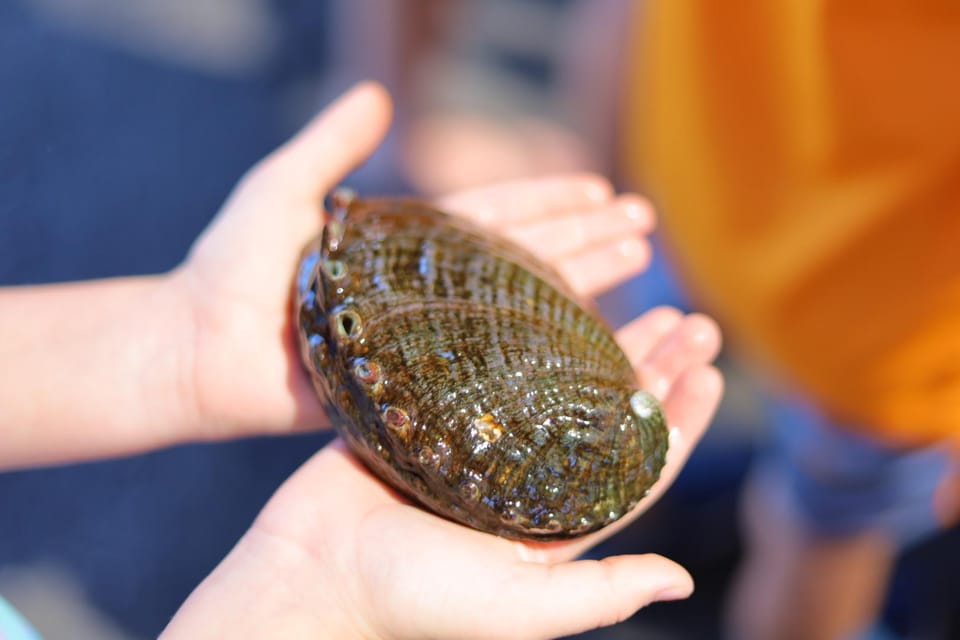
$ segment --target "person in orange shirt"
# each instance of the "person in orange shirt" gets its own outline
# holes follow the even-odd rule
[[[955,452],[960,439],[960,117],[960,84],[953,81],[960,56],[960,6],[939,0],[862,2],[805,0],[765,3],[672,1],[645,3],[636,15],[625,67],[622,131],[618,144],[627,184],[642,187],[660,209],[667,247],[695,302],[717,317],[734,348],[775,377],[781,398],[773,414],[779,436],[777,454],[756,473],[748,488],[745,524],[749,551],[730,615],[737,638],[851,638],[868,627],[878,613],[897,549],[953,519],[957,504]]]

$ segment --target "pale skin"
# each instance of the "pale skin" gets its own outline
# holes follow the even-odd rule
[[[13,468],[130,454],[177,443],[324,428],[330,426],[301,368],[289,323],[291,280],[302,245],[321,229],[321,198],[374,149],[390,124],[390,101],[380,86],[360,85],[330,106],[298,135],[249,171],[180,266],[165,275],[0,290],[0,442],[0,468]],[[618,622],[650,602],[687,597],[694,586],[687,571],[664,557],[646,554],[577,561],[576,557],[638,516],[668,488],[707,426],[722,393],[722,377],[709,363],[719,350],[720,336],[711,319],[658,307],[619,330],[616,335],[646,386],[662,400],[673,432],[667,467],[651,493],[624,521],[588,537],[564,543],[538,544],[509,541],[452,523],[413,506],[370,475],[337,440],[310,459],[274,495],[232,551],[187,600],[164,633],[165,637],[553,637]],[[588,298],[639,272],[647,263],[653,216],[648,204],[634,195],[615,195],[606,181],[591,175],[568,175],[478,188],[441,199],[440,205],[518,240],[554,265],[578,293]]]

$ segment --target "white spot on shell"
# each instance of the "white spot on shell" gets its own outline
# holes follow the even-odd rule
[[[440,456],[429,447],[423,447],[420,452],[418,458],[420,463],[425,467],[434,468],[439,464]]]
[[[658,408],[658,404],[656,398],[646,391],[638,390],[631,395],[630,400],[631,409],[636,416],[642,420],[646,420],[652,417]]]
[[[464,497],[468,500],[474,502],[480,499],[480,489],[477,483],[471,480],[466,480],[461,486],[461,490]]]

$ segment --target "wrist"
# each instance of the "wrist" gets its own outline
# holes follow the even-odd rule
[[[254,528],[247,532],[221,564],[198,586],[181,607],[161,636],[165,640],[184,638],[258,637],[311,638],[367,638],[378,637],[365,625],[359,622],[344,595],[348,588],[345,580],[328,574],[328,566],[298,546]]]
[[[214,267],[190,259],[165,277],[164,286],[176,312],[177,324],[183,329],[169,346],[170,353],[178,353],[175,366],[169,368],[165,385],[175,397],[170,403],[177,413],[173,416],[185,439],[214,440],[264,434],[285,434],[298,430],[319,428],[330,425],[302,365],[289,309],[289,285],[279,278],[270,290],[257,290],[251,282],[223,282]]]
[[[164,310],[157,318],[156,334],[158,338],[153,359],[154,366],[145,367],[144,396],[151,396],[151,410],[164,421],[170,431],[171,443],[185,442],[210,439],[205,436],[208,420],[204,412],[198,388],[198,315],[181,267],[157,277],[149,305]]]

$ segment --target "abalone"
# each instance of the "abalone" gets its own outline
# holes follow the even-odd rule
[[[633,369],[604,322],[576,298],[553,269],[522,248],[485,229],[416,200],[358,198],[342,190],[335,195],[333,217],[304,251],[296,281],[295,317],[303,360],[318,394],[348,447],[378,477],[441,516],[504,537],[546,540],[568,538],[592,532],[621,518],[644,496],[659,477],[669,440],[664,415],[655,398],[639,388]]]

